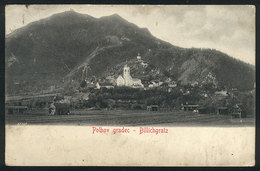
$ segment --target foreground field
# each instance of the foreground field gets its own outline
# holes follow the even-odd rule
[[[91,126],[104,125],[110,125],[139,126],[143,125],[172,126],[254,126],[255,122],[254,117],[250,116],[241,120],[238,118],[231,118],[231,116],[193,113],[192,112],[176,111],[158,112],[131,110],[98,110],[94,111],[80,110],[71,111],[73,112],[69,115],[58,115],[50,116],[46,114],[47,112],[43,110],[39,110],[35,111],[29,111],[24,114],[20,114],[6,115],[6,124],[30,124],[61,125],[87,125]]]

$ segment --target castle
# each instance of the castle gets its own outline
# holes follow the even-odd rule
[[[137,88],[144,87],[142,83],[141,84],[141,80],[136,78],[132,78],[130,74],[130,67],[126,64],[123,69],[123,76],[121,75],[120,74],[116,80],[117,86],[125,86]]]

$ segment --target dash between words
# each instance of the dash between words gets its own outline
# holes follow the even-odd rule
[[[143,134],[150,133],[158,135],[156,134],[163,134],[168,133],[168,129],[166,128],[162,128],[146,127],[139,127],[139,130],[137,131],[138,128],[131,128],[131,131],[130,128],[127,128],[123,127],[121,128],[113,128],[112,131],[113,134],[122,133],[126,134],[129,133],[133,132],[137,132],[140,134],[138,135]],[[108,128],[96,127],[92,127],[92,134],[99,133],[109,133],[110,131],[110,129]]]

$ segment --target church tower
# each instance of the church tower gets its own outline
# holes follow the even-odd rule
[[[141,60],[140,52],[139,54],[138,52],[137,59],[137,60]]]
[[[130,73],[130,67],[127,66],[127,63],[124,67],[123,77],[124,77],[125,82],[125,86],[127,86],[131,85],[131,81],[132,79]]]

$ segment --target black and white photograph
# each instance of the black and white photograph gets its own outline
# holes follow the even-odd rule
[[[208,166],[217,165],[238,165],[249,166],[254,164],[255,94],[255,6],[249,5],[6,5],[5,12],[5,115],[7,137],[6,158],[11,165],[128,165],[138,166],[143,165],[191,166],[204,165]],[[195,149],[194,155],[201,153],[202,157],[197,159],[181,161],[186,158],[180,154],[176,159],[172,157],[161,157],[165,162],[157,162],[156,158],[152,155],[146,159],[131,160],[131,155],[118,161],[111,157],[112,162],[105,161],[93,162],[94,158],[98,158],[98,153],[92,152],[86,153],[87,159],[78,160],[61,159],[53,163],[48,163],[47,159],[41,160],[40,156],[35,157],[36,162],[25,158],[32,152],[25,153],[31,144],[41,144],[39,136],[36,142],[25,138],[29,133],[24,130],[35,128],[35,135],[40,130],[50,130],[52,136],[56,138],[56,134],[50,129],[62,128],[70,130],[65,134],[85,136],[73,129],[88,128],[88,139],[98,141],[96,136],[103,136],[101,141],[118,144],[113,138],[106,140],[105,136],[131,137],[152,136],[163,141],[174,132],[175,128],[179,130],[174,139],[182,142],[193,135],[177,138],[181,131],[200,136],[209,134],[220,138],[235,136],[234,140],[238,138],[237,143],[229,140],[226,147],[221,141],[219,149],[214,145],[205,147],[215,151],[216,156],[203,152],[203,145]],[[221,162],[221,154],[231,150],[230,145],[244,152],[232,153]],[[60,146],[48,148],[51,154],[58,155]],[[202,132],[211,129],[218,129],[222,131],[213,131],[206,134]],[[22,151],[19,155],[13,153],[18,148]],[[174,142],[175,151],[180,143]],[[163,150],[162,154],[170,155],[167,150]],[[167,148],[171,147],[171,142],[167,140]],[[24,140],[23,145],[18,145],[19,140]],[[192,129],[204,129],[201,133]],[[147,137],[138,143],[145,141],[149,144]],[[225,135],[225,130],[234,131]],[[47,142],[41,149],[44,151]],[[180,151],[175,153],[186,155]],[[128,151],[132,144],[129,142]],[[155,152],[162,151],[154,148]],[[187,148],[184,143],[182,149]],[[49,155],[48,151],[43,154]],[[47,137],[46,141],[51,142]]]

